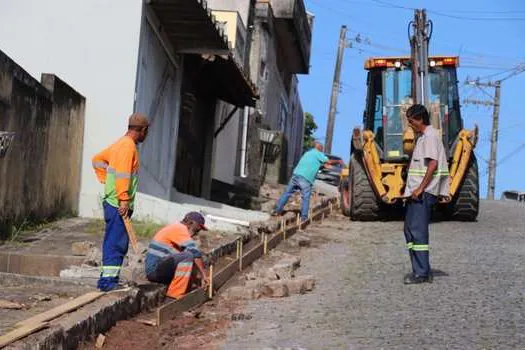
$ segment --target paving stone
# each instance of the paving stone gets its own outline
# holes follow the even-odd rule
[[[94,247],[94,243],[89,241],[84,241],[82,242],[76,242],[72,243],[71,249],[73,255],[86,256],[90,253],[90,250]]]
[[[280,281],[273,281],[264,285],[262,289],[262,294],[267,297],[276,298],[286,297],[290,295],[289,291],[288,286],[285,281],[278,280]]]

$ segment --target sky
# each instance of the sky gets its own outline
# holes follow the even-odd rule
[[[460,66],[458,70],[460,99],[471,99],[492,100],[494,89],[488,88],[484,91],[465,84],[465,80],[488,77],[484,81],[504,78],[511,72],[505,72],[525,62],[525,0],[467,0],[459,1],[443,0],[439,1],[391,0],[305,0],[307,10],[315,15],[309,75],[300,75],[300,92],[304,110],[313,114],[319,127],[315,136],[324,143],[337,47],[341,25],[348,26],[347,39],[352,42],[352,47],[345,50],[341,79],[342,86],[338,101],[332,149],[332,153],[341,156],[347,161],[349,157],[350,133],[355,126],[361,126],[366,94],[366,72],[363,67],[366,58],[374,56],[386,56],[407,55],[410,51],[407,30],[408,22],[414,18],[414,8],[427,8],[427,19],[433,20],[434,29],[430,44],[430,55],[460,55]],[[525,170],[525,113],[522,105],[524,100],[525,72],[502,82],[500,119],[496,177],[496,198],[500,198],[502,191],[509,190],[525,191],[525,177],[518,171]],[[475,123],[480,127],[480,137],[476,150],[480,172],[480,196],[486,198],[488,177],[487,173],[490,148],[490,134],[492,126],[492,107],[482,107],[462,104],[462,115],[466,128],[472,128]],[[355,42],[358,35],[362,39],[360,44]]]

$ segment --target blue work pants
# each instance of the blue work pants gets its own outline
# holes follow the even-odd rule
[[[104,216],[106,226],[102,250],[102,261],[101,274],[97,284],[98,288],[103,291],[108,291],[114,288],[118,285],[120,272],[124,258],[128,250],[129,239],[122,216],[118,212],[118,208],[112,206],[105,201],[103,202]],[[128,215],[131,216],[131,210]]]
[[[418,200],[409,199],[406,206],[406,212],[404,226],[404,232],[406,241],[410,256],[413,272],[416,276],[427,277],[430,273],[429,250],[429,226],[433,207],[437,201],[437,197],[431,194],[424,192]]]
[[[282,213],[286,204],[288,201],[290,196],[298,190],[301,192],[301,197],[302,201],[301,206],[301,220],[305,222],[308,218],[309,207],[312,190],[312,184],[307,180],[303,177],[298,175],[292,175],[289,183],[285,193],[282,194],[279,200],[275,209],[277,213]]]

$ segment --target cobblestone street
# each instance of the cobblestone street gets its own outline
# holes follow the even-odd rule
[[[483,202],[478,222],[471,223],[449,222],[434,223],[431,227],[431,262],[435,275],[434,284],[406,286],[402,283],[403,275],[411,270],[405,247],[401,222],[360,223],[338,216],[320,226],[316,224],[305,231],[307,235],[324,235],[330,242],[317,248],[302,250],[302,266],[297,272],[302,275],[314,275],[318,284],[312,293],[277,299],[264,299],[248,301],[244,312],[252,316],[250,320],[235,321],[228,333],[223,349],[498,349],[512,349],[525,348],[525,306],[523,302],[523,291],[525,247],[523,241],[525,230],[524,208],[514,204],[502,202]]]

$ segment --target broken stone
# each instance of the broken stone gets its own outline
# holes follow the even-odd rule
[[[98,349],[102,348],[104,345],[106,337],[102,334],[99,334],[96,341],[95,347]]]
[[[11,309],[18,310],[24,308],[24,305],[19,303],[13,302],[6,300],[0,299],[0,309]]]
[[[257,279],[257,277],[256,273],[252,272],[250,272],[245,274],[245,279],[248,280],[248,281]]]
[[[294,272],[300,265],[300,258],[286,254],[290,256],[280,260],[269,270],[277,275],[278,279],[290,279],[294,277]]]
[[[299,277],[291,280],[287,280],[283,281],[287,284],[289,291],[290,294],[303,294],[309,291],[313,290],[313,289],[315,285],[315,280],[313,277],[309,276],[302,276],[304,277]]]
[[[95,247],[94,246],[93,242],[85,241],[81,241],[83,242],[74,242],[71,247],[73,256],[74,255],[87,256],[90,252],[91,248]]]
[[[282,281],[272,281],[264,286],[262,289],[262,294],[267,297],[277,298],[280,297],[285,297],[289,296],[289,290],[287,284]]]

